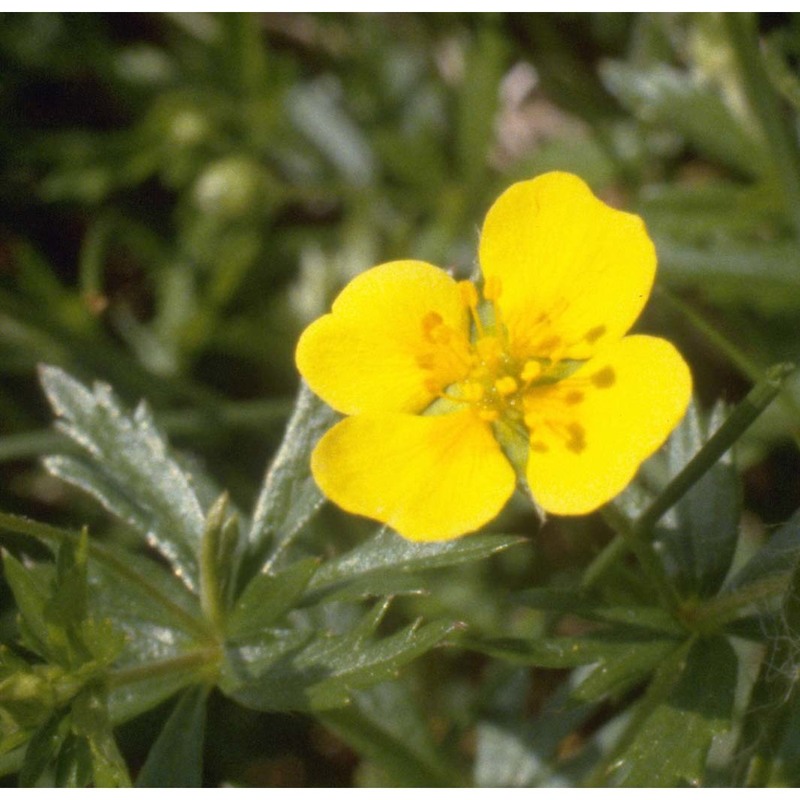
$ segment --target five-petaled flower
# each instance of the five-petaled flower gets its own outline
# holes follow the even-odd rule
[[[509,187],[490,208],[479,240],[480,288],[421,261],[397,261],[376,266],[356,277],[337,297],[330,312],[305,329],[295,353],[299,370],[314,392],[346,417],[324,435],[312,455],[311,470],[323,493],[345,510],[379,520],[413,541],[450,539],[477,529],[498,515],[521,479],[526,481],[536,502],[546,511],[567,515],[589,513],[615,496],[631,481],[640,464],[662,444],[685,412],[691,393],[691,375],[682,357],[667,340],[643,335],[625,336],[650,295],[656,268],[655,249],[639,216],[615,210],[598,200],[578,177],[552,172]]]

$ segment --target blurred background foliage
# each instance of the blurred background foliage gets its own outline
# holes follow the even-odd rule
[[[54,429],[35,374],[39,362],[60,366],[84,381],[106,380],[129,406],[145,397],[173,443],[232,495],[233,504],[249,509],[287,420],[298,384],[292,356],[297,336],[354,273],[393,258],[420,258],[467,275],[474,269],[479,226],[492,200],[510,183],[554,168],[578,173],[608,202],[641,213],[659,250],[659,284],[639,327],[675,340],[692,365],[700,403],[735,402],[772,362],[796,358],[800,347],[800,159],[798,152],[800,17],[795,15],[641,14],[4,14],[0,26],[0,509],[60,524],[89,527],[93,536],[122,546],[131,535],[88,499],[42,471],[38,456],[69,451],[73,446]],[[380,769],[331,731],[346,730],[347,720],[254,713],[214,693],[210,699],[205,781],[274,786],[380,784]],[[408,669],[406,681],[423,699],[432,738],[461,765],[474,758],[476,738],[500,736],[494,717],[522,728],[563,689],[559,672],[520,670],[459,651],[437,651]],[[551,523],[532,548],[520,548],[446,574],[427,598],[404,600],[409,614],[454,614],[477,632],[497,635],[535,624],[528,608],[507,619],[507,592],[581,569],[610,535],[595,517]],[[800,382],[793,382],[740,445],[737,460],[744,470],[744,529],[752,547],[800,505]],[[317,552],[338,553],[362,539],[368,526],[328,508],[310,528]],[[167,712],[161,706],[117,731],[121,749],[135,773]],[[494,525],[499,531],[530,534],[538,525],[525,504],[518,504]],[[0,594],[0,641],[14,639],[15,615],[7,587]],[[475,781],[501,781],[484,746]],[[601,726],[597,711],[587,730]]]

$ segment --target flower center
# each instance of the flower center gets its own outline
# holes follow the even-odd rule
[[[448,327],[437,312],[429,312],[422,320],[424,339],[432,346],[417,361],[430,373],[425,385],[431,392],[451,402],[469,404],[483,421],[492,422],[502,419],[516,423],[524,419],[523,399],[525,394],[536,383],[554,381],[553,370],[555,362],[548,358],[521,360],[513,354],[497,301],[501,292],[500,281],[491,278],[486,281],[481,302],[475,285],[469,281],[459,282],[462,300],[471,317],[471,336]]]

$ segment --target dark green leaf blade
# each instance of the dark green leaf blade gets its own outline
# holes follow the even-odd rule
[[[296,562],[280,572],[260,572],[249,582],[236,602],[227,621],[227,629],[230,639],[241,639],[256,635],[280,619],[287,611],[293,607],[304,591],[318,566],[318,559],[310,558]]]
[[[704,597],[714,595],[724,581],[733,559],[739,532],[740,504],[738,478],[729,451],[663,516],[656,529],[655,540],[669,571],[685,593]],[[724,411],[721,405],[715,407],[707,421],[701,419],[696,403],[692,403],[679,427],[672,434],[665,452],[667,473],[671,478],[678,474],[702,447],[724,420]]]
[[[75,480],[78,486],[92,493],[113,512],[123,514],[123,519],[141,534],[147,543],[157,548],[173,565],[177,574],[193,589],[197,584],[197,555],[204,527],[204,515],[189,478],[171,457],[166,443],[144,404],[131,415],[126,414],[107,385],[97,383],[92,392],[56,367],[40,367],[41,383],[59,420],[59,427],[82,447],[93,460],[91,470],[69,458],[60,457],[44,462],[57,474],[62,473],[67,480]],[[91,475],[98,472],[103,476],[95,485]]]
[[[689,651],[679,678],[664,703],[658,705],[644,721],[630,745],[615,761],[609,777],[612,784],[627,787],[669,787],[682,784],[702,785],[707,755],[713,738],[730,727],[734,704],[738,665],[737,655],[726,638],[717,637],[697,640]]]
[[[198,788],[202,786],[203,763],[203,750],[205,738],[207,688],[196,687],[187,691],[181,696],[148,754],[146,761],[137,777],[136,786],[140,788]]]
[[[426,543],[410,542],[387,528],[382,528],[372,538],[341,556],[328,561],[320,567],[309,584],[309,591],[328,590],[357,581],[359,589],[365,592],[372,585],[374,593],[381,594],[386,578],[390,579],[399,572],[406,573],[449,566],[478,560],[526,540],[521,537],[493,534],[478,534],[450,541]]]

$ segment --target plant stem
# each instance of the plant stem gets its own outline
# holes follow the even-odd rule
[[[782,363],[772,366],[701,449],[667,486],[635,522],[635,529],[639,535],[649,538],[655,525],[662,516],[686,494],[743,434],[779,393],[784,381],[795,369],[794,364]]]
[[[110,688],[115,688],[186,670],[198,669],[206,666],[215,668],[221,657],[221,650],[217,647],[211,647],[194,650],[173,658],[156,661],[140,665],[113,670],[108,675],[108,684]]]
[[[680,607],[681,603],[680,597],[674,587],[665,574],[662,562],[656,554],[649,541],[642,537],[636,522],[632,523],[614,504],[608,504],[604,509],[603,514],[604,518],[620,537],[619,541],[623,542],[624,546],[632,551],[639,562],[648,579],[654,584],[666,606],[670,611],[674,611]],[[615,559],[625,550],[622,546],[618,546],[613,553]]]
[[[667,590],[663,584],[668,581],[662,572],[661,563],[649,544],[653,529],[660,518],[690,490],[734,443],[765,409],[779,392],[784,381],[796,368],[791,363],[772,366],[688,464],[678,473],[653,502],[634,522],[630,522],[612,503],[603,508],[603,516],[619,536],[611,541],[595,558],[586,569],[581,586],[588,588],[596,583],[609,567],[615,563],[628,550],[633,551],[650,578],[656,581],[662,595],[674,609],[674,588]],[[656,578],[656,572],[662,577]]]

